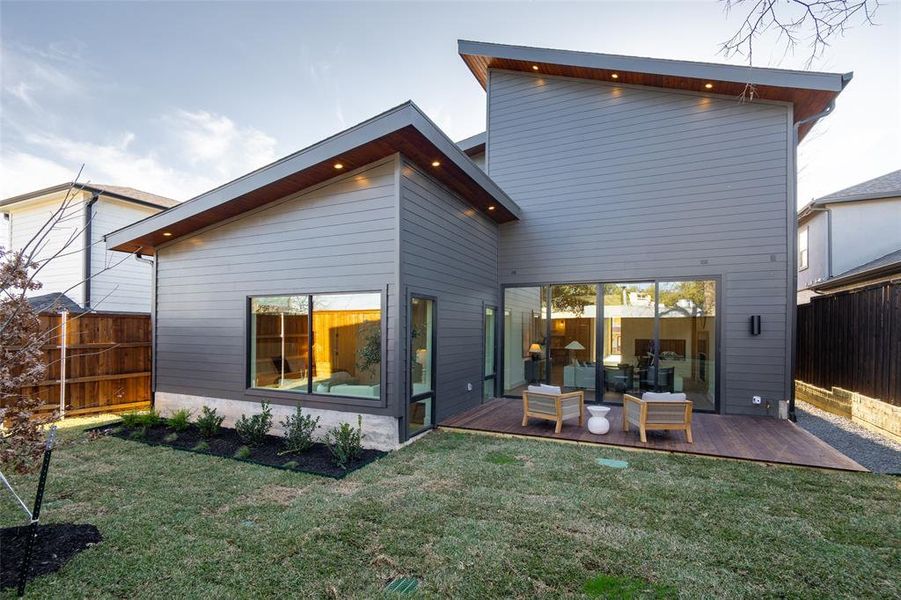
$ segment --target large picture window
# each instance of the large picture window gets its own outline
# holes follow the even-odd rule
[[[349,293],[260,297],[251,299],[250,386],[256,388],[377,399],[381,395],[382,326],[381,294],[377,293]]]

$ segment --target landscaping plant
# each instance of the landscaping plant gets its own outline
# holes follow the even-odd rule
[[[225,417],[218,415],[216,409],[207,406],[203,406],[200,414],[195,423],[203,437],[210,438],[218,434],[220,428]]]
[[[126,413],[121,414],[122,424],[125,428],[129,429],[133,429],[139,427],[142,422],[142,414],[136,411],[131,411]]]
[[[188,409],[182,408],[172,413],[172,414],[167,420],[168,425],[175,431],[178,432],[185,431],[189,426],[191,413]]]
[[[358,426],[355,428],[348,423],[344,422],[339,425],[328,430],[326,437],[327,444],[333,456],[334,461],[337,466],[346,470],[351,462],[358,458],[362,452],[362,417],[358,414]]]
[[[280,422],[284,430],[284,442],[286,449],[282,454],[287,453],[299,453],[307,450],[313,445],[313,435],[318,426],[321,417],[313,417],[309,415],[302,414],[301,406],[297,406],[295,414],[288,416],[285,420]]]
[[[262,401],[261,406],[261,412],[250,417],[242,414],[241,418],[235,423],[235,430],[240,439],[249,446],[258,446],[262,444],[272,425],[272,414],[268,403]]]

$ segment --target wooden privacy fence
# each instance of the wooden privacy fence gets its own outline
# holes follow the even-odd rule
[[[43,409],[49,411],[56,409],[64,416],[78,416],[149,408],[151,397],[151,323],[149,315],[131,314],[93,313],[74,315],[42,313],[40,317],[43,331],[47,333],[48,343],[42,347],[48,369],[44,379],[39,385],[23,389],[23,393],[39,397],[44,401]]]
[[[893,281],[863,289],[815,298],[808,304],[799,306],[797,317],[797,348],[796,379],[823,389],[842,388],[895,405],[901,405],[901,284]]]

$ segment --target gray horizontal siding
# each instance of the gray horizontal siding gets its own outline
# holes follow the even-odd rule
[[[401,185],[401,269],[403,286],[411,292],[437,297],[437,364],[436,415],[440,419],[480,403],[483,377],[483,309],[485,305],[497,305],[497,225],[409,162],[404,162]],[[467,383],[473,384],[473,391],[467,391]]]
[[[397,216],[396,157],[206,230],[162,248],[158,254],[156,390],[228,399],[260,401],[258,397],[245,396],[247,296],[389,289],[387,310],[388,332],[387,407],[354,410],[394,414],[398,390],[394,368],[398,321]],[[318,397],[314,400],[303,400],[305,405],[341,409],[341,400]]]
[[[786,339],[789,255],[787,214],[791,173],[789,107],[777,104],[740,103],[736,99],[493,70],[489,80],[489,131],[487,152],[489,173],[523,210],[523,220],[500,226],[498,279],[503,283],[634,280],[648,278],[718,277],[721,281],[720,340],[721,400],[727,413],[762,413],[750,403],[751,395],[763,395],[776,411],[777,401],[788,398]],[[746,319],[754,313],[763,316],[763,335],[750,337]]]

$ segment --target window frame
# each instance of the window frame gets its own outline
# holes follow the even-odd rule
[[[388,324],[387,320],[388,292],[387,286],[383,289],[363,289],[308,292],[300,293],[295,291],[246,295],[245,306],[244,392],[245,396],[275,399],[298,402],[305,398],[309,399],[315,404],[330,405],[343,405],[355,407],[378,408],[387,408],[386,384],[388,371],[387,358]],[[379,392],[378,397],[350,396],[314,392],[312,377],[308,376],[306,391],[274,389],[254,386],[251,361],[253,340],[252,336],[253,304],[254,299],[294,296],[308,297],[308,312],[307,316],[310,339],[307,365],[308,373],[312,373],[312,364],[314,359],[313,306],[313,298],[317,296],[336,295],[356,295],[359,294],[379,294],[381,352]]]
[[[809,268],[809,224],[798,231],[798,271],[800,272]],[[804,238],[804,248],[801,247],[801,241],[802,233]]]

